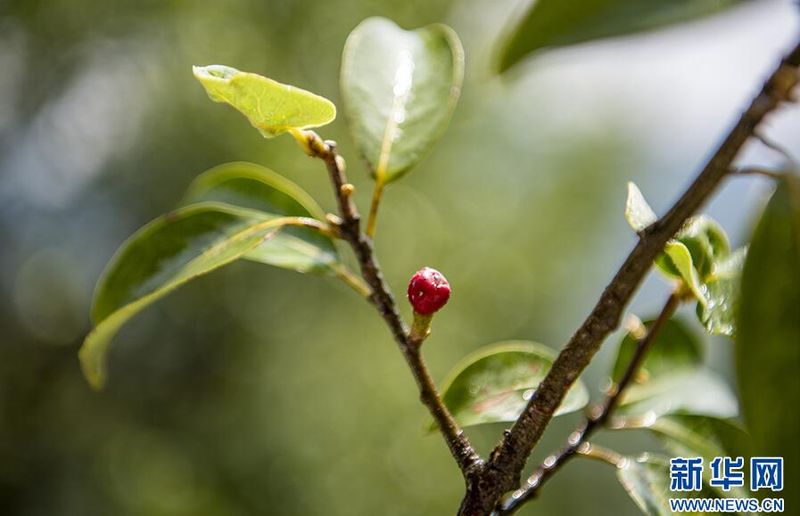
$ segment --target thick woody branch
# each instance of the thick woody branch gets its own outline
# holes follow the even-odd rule
[[[561,352],[519,418],[491,453],[480,483],[468,492],[462,503],[460,514],[483,515],[490,513],[502,495],[520,485],[521,472],[533,448],[538,442],[568,390],[586,367],[605,339],[619,324],[623,311],[650,268],[653,261],[688,218],[698,210],[728,174],[735,158],[766,115],[776,109],[782,102],[792,100],[792,91],[798,82],[798,67],[800,63],[800,43],[782,61],[769,77],[758,94],[744,112],[700,173],[672,208],[658,221],[643,231],[640,239],[602,294],[596,305]]]
[[[543,484],[571,459],[584,450],[591,450],[592,448],[588,441],[594,432],[606,424],[613,412],[620,402],[622,395],[635,377],[645,359],[646,354],[669,318],[674,313],[680,302],[680,295],[674,292],[668,299],[657,317],[643,337],[638,342],[634,354],[617,384],[611,389],[602,403],[593,409],[587,420],[571,434],[566,445],[561,451],[547,457],[528,479],[523,487],[514,492],[496,511],[498,515],[512,514],[527,502],[536,497]]]
[[[436,422],[461,470],[465,477],[470,478],[483,467],[483,462],[475,451],[464,433],[457,424],[443,402],[421,354],[421,340],[411,335],[398,311],[393,297],[375,256],[371,239],[360,230],[360,215],[352,200],[353,186],[346,181],[344,161],[337,153],[334,142],[321,140],[315,133],[308,131],[301,134],[304,139],[301,143],[310,155],[323,160],[327,167],[338,205],[341,220],[337,221],[339,236],[350,244],[360,267],[362,276],[371,289],[370,300],[381,315],[393,336],[409,366],[419,389],[420,398]]]

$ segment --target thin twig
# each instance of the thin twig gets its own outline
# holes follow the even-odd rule
[[[301,143],[310,155],[323,160],[327,168],[337,201],[341,218],[339,225],[339,236],[349,243],[355,254],[360,267],[362,276],[372,290],[369,298],[384,319],[409,366],[419,388],[420,398],[436,422],[451,452],[465,477],[470,478],[483,467],[483,462],[442,401],[421,354],[421,341],[410,336],[408,328],[398,312],[393,296],[383,277],[381,269],[375,256],[371,239],[360,230],[360,216],[352,198],[353,186],[347,182],[344,169],[344,160],[337,154],[335,142],[323,141],[312,131],[304,131]]]
[[[733,170],[732,174],[740,176],[748,176],[757,175],[769,178],[775,180],[779,180],[784,177],[784,173],[776,171],[761,168],[753,167],[748,167],[746,168],[741,168]]]
[[[788,149],[779,143],[757,130],[754,135],[764,146],[783,156],[791,164],[796,166],[799,162]]]
[[[460,515],[484,515],[491,512],[502,495],[520,485],[520,475],[528,458],[567,392],[589,363],[605,339],[618,325],[624,309],[649,270],[653,261],[688,218],[700,208],[730,172],[732,163],[763,119],[783,102],[791,99],[791,94],[798,82],[798,66],[800,62],[800,41],[767,79],[759,93],[744,112],[700,173],[676,203],[661,219],[644,230],[640,239],[602,294],[596,305],[560,353],[521,415],[494,449],[478,482],[469,487],[460,507]]]
[[[591,435],[606,423],[619,403],[625,390],[635,377],[649,349],[666,322],[671,316],[680,303],[681,295],[673,292],[669,297],[655,320],[642,338],[638,340],[635,352],[618,383],[610,389],[603,402],[592,410],[590,415],[569,437],[566,446],[558,453],[548,456],[529,478],[523,487],[514,492],[496,511],[498,515],[508,515],[519,509],[523,504],[536,497],[543,484],[567,462],[578,453],[589,451],[586,446]]]

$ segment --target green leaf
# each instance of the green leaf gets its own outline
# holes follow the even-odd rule
[[[714,490],[707,485],[705,477],[701,490],[697,492],[688,492],[674,493],[670,491],[670,463],[667,457],[645,453],[636,458],[630,457],[625,457],[617,469],[617,476],[620,483],[637,506],[644,514],[652,516],[673,516],[668,499],[673,498],[720,498],[720,496],[733,496],[733,489],[728,493]]]
[[[735,395],[725,381],[717,374],[705,367],[688,370],[678,370],[671,374],[666,374],[634,385],[626,389],[620,406],[618,410],[620,414],[657,416],[681,412],[725,418],[735,417],[738,413],[738,403]]]
[[[723,456],[750,456],[745,452],[749,437],[743,429],[730,420],[691,414],[680,413],[654,418],[641,418],[633,425],[625,424],[624,429],[646,429],[652,432],[671,455],[677,457],[703,457],[707,465],[715,458]],[[723,496],[748,497],[742,488],[733,487],[729,492],[709,486]]]
[[[734,337],[736,333],[735,315],[738,309],[740,298],[740,284],[742,269],[748,249],[743,247],[715,263],[710,277],[706,281],[704,291],[706,304],[697,303],[696,311],[698,318],[710,334]]]
[[[260,211],[273,216],[294,216],[324,219],[324,212],[308,194],[295,184],[265,167],[250,163],[234,162],[215,167],[198,176],[190,187],[183,204],[207,201],[214,201]],[[339,256],[332,239],[310,228],[293,227],[285,229],[247,253],[244,257],[251,260],[301,272],[332,273],[339,262]]]
[[[286,132],[323,126],[333,121],[336,115],[336,109],[333,103],[327,99],[302,89],[280,83],[271,79],[252,73],[243,72],[224,65],[193,66],[193,73],[213,101],[227,103],[245,115],[253,126],[259,130],[264,137],[271,138]]]
[[[515,16],[513,25],[501,42],[497,65],[499,71],[504,72],[529,54],[543,48],[565,46],[605,38],[646,31],[712,14],[736,4],[741,0],[577,0],[569,2],[558,0],[540,0],[528,3],[526,11]]]
[[[653,456],[649,454],[644,454],[637,458],[626,457],[617,469],[617,477],[622,486],[634,502],[644,514],[655,516],[669,516],[673,514],[669,507],[668,500],[671,496],[670,491],[669,460],[662,457]]]
[[[628,182],[628,192],[625,209],[625,217],[631,227],[638,233],[658,220],[655,213],[644,198],[641,192],[633,182]]]
[[[680,370],[689,370],[698,367],[702,362],[702,345],[697,336],[687,328],[685,324],[678,319],[672,318],[664,323],[647,353],[644,361],[639,370],[638,381],[642,383],[664,375],[668,375]],[[639,340],[629,332],[625,336],[620,343],[615,363],[612,372],[612,380],[617,383],[633,357]],[[643,327],[637,329],[637,333],[643,333],[653,325],[653,319],[643,322]]]
[[[697,335],[690,331],[682,322],[673,318],[666,322],[648,351],[639,373],[623,394],[618,410],[619,414],[658,416],[682,411],[720,417],[732,417],[739,413],[736,398],[724,380],[710,370],[702,367],[702,345]],[[613,382],[619,381],[636,348],[636,338],[629,333],[622,339],[611,374]],[[642,328],[637,328],[635,334],[642,334],[652,325],[652,321],[646,321]]]
[[[689,249],[683,242],[672,240],[666,244],[662,257],[656,260],[656,266],[668,277],[674,275],[673,271],[677,271],[677,276],[692,293],[697,300],[703,304],[706,303],[704,292],[702,286],[697,270],[694,265],[692,255]]]
[[[742,442],[749,439],[743,429],[730,420],[692,414],[673,414],[663,416],[654,420],[647,428],[658,435],[667,449],[676,456],[702,456],[708,462],[719,456],[730,456],[736,454]]]
[[[106,354],[111,340],[123,324],[144,308],[186,282],[208,273],[241,257],[269,238],[283,225],[293,221],[289,218],[272,218],[251,210],[242,210],[221,204],[203,203],[182,208],[156,219],[139,230],[123,244],[112,259],[98,283],[93,300],[92,317],[95,327],[85,340],[79,354],[84,375],[94,388],[102,388],[106,375]]]
[[[684,244],[690,252],[693,266],[697,271],[701,280],[705,281],[708,276],[712,271],[714,263],[730,254],[730,248],[727,236],[721,226],[714,220],[704,215],[700,215],[689,219],[675,236],[675,240]]]
[[[727,236],[718,223],[705,216],[697,216],[689,219],[675,236],[665,246],[664,252],[660,253],[655,262],[657,269],[670,279],[680,280],[692,293],[699,303],[705,306],[708,302],[703,281],[711,274],[714,262],[726,258],[730,251]],[[657,217],[644,198],[641,192],[634,183],[629,181],[625,212],[625,217],[631,227],[638,233],[655,222]]]
[[[754,233],[744,267],[741,284],[741,296],[735,354],[737,378],[743,411],[753,443],[755,454],[767,456],[783,456],[787,464],[800,464],[800,446],[797,439],[797,430],[800,426],[800,374],[800,253],[800,179],[790,175],[781,182],[767,205]],[[797,495],[790,488],[787,492],[787,506],[800,507]]]
[[[444,402],[458,423],[463,427],[487,423],[515,421],[522,412],[532,395],[551,367],[556,355],[554,351],[540,344],[526,341],[507,341],[488,346],[466,357],[450,374],[444,385],[442,397]],[[588,393],[582,382],[576,381],[555,414],[560,415],[581,409],[588,401]]]
[[[664,255],[656,260],[656,264],[667,277],[678,277],[685,283],[700,303],[704,305],[708,303],[704,282],[708,280],[713,271],[715,263],[728,257],[730,250],[727,237],[724,231],[718,223],[708,217],[701,215],[688,220],[674,238],[668,242],[665,248]]]
[[[348,121],[354,138],[361,153],[368,163],[377,181],[387,183],[398,178],[419,162],[446,128],[460,93],[463,76],[464,56],[460,41],[453,30],[440,23],[407,32],[385,18],[369,18],[357,26],[347,39],[343,53],[341,71],[341,92]]]

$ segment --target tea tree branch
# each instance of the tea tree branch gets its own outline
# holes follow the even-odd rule
[[[322,141],[314,132],[306,131],[300,135],[303,139],[300,143],[312,157],[320,158],[326,165],[338,204],[341,219],[338,223],[338,236],[349,243],[357,257],[363,278],[371,289],[370,300],[384,319],[409,366],[419,389],[421,401],[428,409],[443,435],[452,454],[465,477],[473,475],[475,470],[481,468],[483,463],[466,436],[443,403],[421,354],[421,343],[425,336],[412,336],[398,311],[392,294],[375,256],[371,239],[360,230],[360,215],[352,200],[353,186],[346,180],[344,161],[337,153],[335,143],[331,141]]]
[[[681,297],[679,293],[673,293],[667,300],[657,317],[643,337],[638,341],[634,354],[617,384],[613,386],[602,403],[593,409],[588,418],[571,434],[565,447],[559,453],[548,456],[529,478],[523,487],[514,492],[508,500],[496,511],[500,515],[511,514],[537,495],[543,484],[577,453],[587,455],[592,448],[588,440],[595,431],[605,425],[620,401],[625,390],[635,377],[642,364],[647,353],[664,325],[679,305]]]
[[[640,239],[602,294],[596,305],[560,353],[521,415],[492,452],[488,460],[480,482],[470,489],[462,502],[460,514],[481,515],[490,513],[502,495],[520,485],[521,472],[532,450],[537,443],[569,389],[588,364],[604,340],[618,325],[624,309],[649,270],[654,259],[688,218],[700,208],[730,171],[734,160],[766,115],[776,109],[782,102],[792,100],[792,91],[798,82],[798,67],[800,63],[800,42],[782,61],[765,82],[761,90],[741,116],[697,177],[671,209],[659,220],[644,230]]]

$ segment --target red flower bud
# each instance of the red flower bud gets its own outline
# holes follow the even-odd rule
[[[446,278],[438,271],[428,267],[424,267],[413,275],[409,283],[407,295],[410,302],[415,312],[424,315],[430,315],[442,308],[447,302],[450,296],[451,291],[450,286]]]

